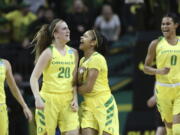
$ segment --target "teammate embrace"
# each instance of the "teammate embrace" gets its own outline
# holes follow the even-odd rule
[[[70,41],[70,31],[66,22],[60,19],[54,19],[50,25],[43,25],[41,29],[39,30],[32,43],[35,44],[36,57],[35,62],[36,64],[31,76],[30,82],[31,88],[35,98],[37,131],[37,135],[54,135],[56,127],[59,127],[62,135],[79,135],[79,129],[81,129],[81,135],[119,135],[119,123],[117,105],[111,93],[108,82],[108,70],[105,58],[99,52],[104,47],[102,37],[96,30],[87,30],[81,38],[80,48],[84,53],[84,57],[80,61],[80,66],[78,70],[78,54],[76,50],[65,44]],[[78,108],[77,91],[84,97],[84,101],[81,106],[81,112],[78,116]],[[40,91],[38,80],[43,73],[43,78],[42,87]]]

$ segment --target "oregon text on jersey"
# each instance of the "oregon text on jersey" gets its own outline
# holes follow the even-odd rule
[[[56,64],[67,65],[71,65],[75,63],[71,61],[52,61],[51,64]]]

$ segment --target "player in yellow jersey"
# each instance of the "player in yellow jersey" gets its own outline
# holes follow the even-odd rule
[[[80,119],[82,131],[82,135],[119,135],[119,126],[118,111],[116,103],[114,98],[112,94],[111,93],[110,88],[108,82],[108,69],[106,61],[103,55],[101,55],[98,51],[102,50],[104,46],[104,44],[102,44],[103,40],[102,36],[96,31],[94,30],[87,30],[81,38],[80,43],[80,47],[79,47],[84,53],[84,57],[80,60],[80,64],[78,72],[78,81],[79,85],[78,88],[78,92],[83,95],[84,99],[84,102],[82,102],[81,107],[81,115]]]
[[[163,35],[164,36],[152,41],[148,49],[148,52],[146,57],[145,62],[144,72],[150,75],[155,75],[156,77],[156,84],[155,89],[156,87],[157,106],[160,112],[162,119],[165,123],[167,134],[168,135],[180,135],[180,60],[180,39],[176,34],[176,30],[179,24],[176,15],[169,13],[162,18],[161,27],[161,28]],[[152,67],[151,64],[152,63],[155,58],[156,60],[156,66],[157,68]]]
[[[36,59],[35,60],[36,64],[31,76],[30,81],[31,88],[35,98],[36,112],[37,135],[54,135],[57,126],[59,127],[62,135],[79,135],[79,120],[77,110],[78,112],[78,106],[76,86],[76,78],[78,58],[78,54],[76,50],[66,45],[66,44],[70,39],[70,32],[68,26],[65,21],[59,19],[55,19],[48,25],[43,25],[32,42],[35,44]],[[39,93],[39,87],[38,80],[43,73],[43,81],[41,90]]]
[[[32,120],[32,115],[30,110],[24,101],[24,100],[21,94],[20,93],[19,89],[16,84],[12,74],[12,71],[10,63],[6,60],[4,59],[0,59],[0,135],[8,135],[8,119],[7,110],[6,101],[6,97],[4,89],[4,83],[6,79],[8,85],[10,89],[12,94],[22,107],[25,115],[27,119]]]

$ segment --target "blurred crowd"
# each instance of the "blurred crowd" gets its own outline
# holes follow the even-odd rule
[[[112,42],[117,41],[121,36],[127,32],[133,32],[139,30],[159,29],[160,19],[162,15],[168,11],[172,11],[178,14],[180,11],[179,4],[180,6],[180,1],[178,0],[138,0],[90,0],[92,1],[86,0],[34,0],[1,0],[0,5],[0,44],[4,45],[9,44],[15,44],[11,46],[19,45],[22,47],[26,47],[29,43],[38,29],[42,24],[51,22],[55,18],[61,18],[68,22],[71,32],[71,43],[74,47],[78,46],[79,37],[81,36],[83,32],[90,28],[94,27],[100,30],[102,34],[106,37],[108,41]]]

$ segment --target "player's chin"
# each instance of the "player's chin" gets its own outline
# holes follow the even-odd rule
[[[69,42],[70,40],[70,38],[66,38],[66,41]]]
[[[170,34],[169,32],[163,32],[163,36],[167,38],[171,35]]]
[[[72,108],[73,113],[74,112],[77,112],[78,110],[78,108]]]

